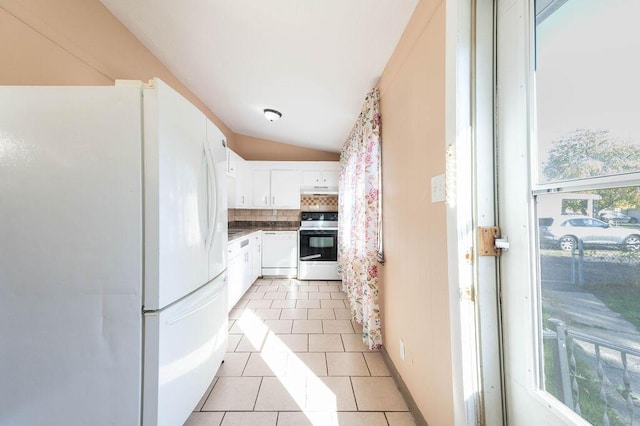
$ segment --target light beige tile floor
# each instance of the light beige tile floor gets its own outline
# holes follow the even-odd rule
[[[190,426],[306,426],[407,426],[415,423],[379,352],[369,350],[361,338],[362,327],[351,319],[347,296],[340,291],[339,283],[330,281],[300,281],[293,279],[258,279],[229,314],[229,340],[225,362],[186,424]]]

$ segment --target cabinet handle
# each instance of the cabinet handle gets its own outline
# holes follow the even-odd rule
[[[272,196],[272,205],[275,205],[275,198],[276,197]]]
[[[267,205],[268,203],[268,198],[266,195],[264,198],[264,204]]]

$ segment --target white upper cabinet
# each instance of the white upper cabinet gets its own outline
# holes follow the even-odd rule
[[[228,205],[229,208],[251,208],[251,196],[252,190],[251,173],[249,169],[248,162],[231,150],[227,148],[227,175]]]
[[[229,208],[300,209],[300,195],[307,189],[315,190],[328,189],[332,191],[338,187],[339,166],[338,162],[288,161],[247,161],[231,150],[227,150],[227,160],[228,204]]]
[[[339,170],[308,170],[302,172],[302,187],[338,187]]]
[[[296,170],[253,170],[253,207],[258,208],[275,208],[300,209],[300,171]]]
[[[235,187],[236,192],[235,195],[235,204],[236,208],[251,208],[252,185],[251,172],[247,162],[243,159],[241,157],[238,163]]]
[[[272,207],[291,208],[300,209],[300,172],[291,170],[273,170],[271,173],[271,195]]]
[[[270,170],[253,170],[253,207],[268,207],[271,205],[270,202],[271,193]]]
[[[227,148],[227,174],[230,176],[235,177],[237,176],[238,166],[241,161],[244,161],[238,154],[231,150],[232,149]]]

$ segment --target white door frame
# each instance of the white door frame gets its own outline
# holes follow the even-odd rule
[[[447,224],[453,370],[455,425],[473,425],[477,424],[498,425],[505,424],[503,398],[500,317],[498,302],[497,259],[493,257],[481,257],[477,255],[477,226],[496,226],[493,129],[494,109],[494,15],[493,0],[479,0],[473,1],[447,0],[446,61],[446,126]]]

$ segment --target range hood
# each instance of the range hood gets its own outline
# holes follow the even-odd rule
[[[334,186],[307,186],[305,187],[301,187],[301,194],[306,195],[338,195],[338,187]]]

